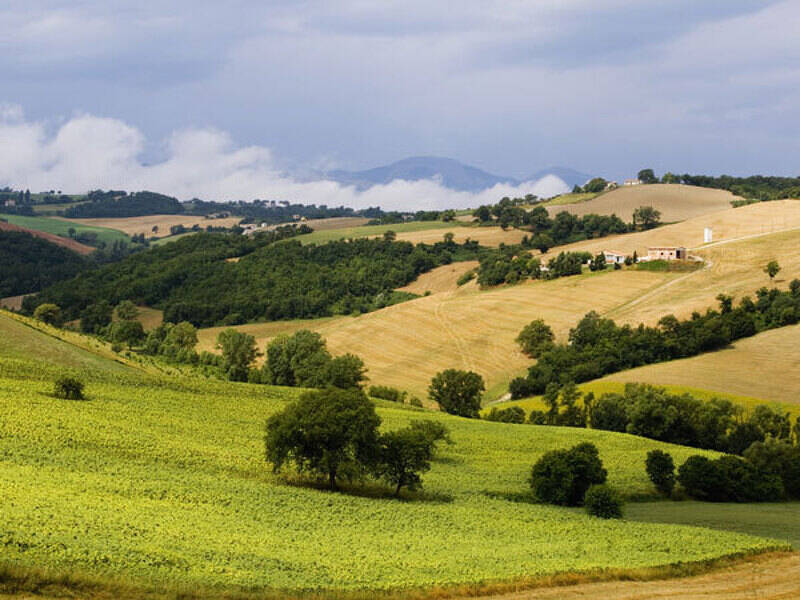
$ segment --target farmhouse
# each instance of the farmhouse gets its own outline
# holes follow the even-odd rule
[[[626,259],[628,255],[624,253],[616,251],[608,250],[604,250],[603,253],[605,260],[607,264],[624,264]]]
[[[624,186],[633,186],[642,184],[642,181],[638,179],[626,179],[624,182]]]
[[[688,257],[687,249],[684,247],[650,247],[648,250],[648,260],[686,260]]]

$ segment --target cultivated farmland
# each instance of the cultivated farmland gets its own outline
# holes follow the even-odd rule
[[[73,251],[79,254],[85,255],[90,253],[95,250],[90,246],[82,244],[72,239],[34,229],[30,229],[9,223],[0,221],[0,231],[11,231],[27,233],[31,235],[48,241]]]
[[[202,216],[178,215],[149,215],[136,217],[112,218],[60,219],[67,222],[79,225],[112,229],[122,232],[129,236],[144,234],[146,238],[169,236],[171,226],[182,225],[188,229],[195,225],[200,226],[204,230],[207,226],[222,227],[231,227],[239,223],[242,218],[234,217],[211,219]],[[152,231],[153,227],[158,227],[157,233]]]
[[[386,428],[401,427],[417,417],[441,421],[451,429],[454,445],[445,447],[425,478],[426,492],[415,500],[400,502],[381,497],[379,489],[367,496],[331,493],[287,483],[270,474],[262,459],[263,420],[297,395],[297,390],[181,378],[165,379],[132,371],[109,373],[101,362],[88,367],[87,402],[60,401],[49,395],[59,368],[29,362],[20,350],[18,359],[0,358],[0,404],[3,414],[0,454],[3,559],[7,564],[112,577],[128,584],[191,586],[195,593],[236,589],[329,590],[397,589],[530,579],[554,573],[602,568],[631,569],[698,560],[763,549],[786,547],[781,543],[742,534],[671,525],[600,521],[575,511],[509,500],[527,496],[526,476],[532,462],[545,451],[585,440],[597,443],[613,484],[629,496],[653,494],[641,465],[649,448],[668,449],[680,461],[697,451],[614,433],[480,422],[380,404],[379,413]],[[37,357],[50,338],[29,328]]]
[[[0,215],[11,224],[24,228],[57,235],[67,237],[71,228],[78,233],[96,233],[98,240],[111,244],[116,241],[128,243],[131,239],[125,234],[118,230],[71,222],[62,219],[46,217],[13,215],[4,215]]]
[[[585,201],[563,203],[555,202],[548,207],[551,215],[564,210],[577,215],[593,214],[615,214],[626,221],[630,221],[634,210],[641,206],[652,206],[662,212],[662,222],[677,222],[731,208],[731,200],[740,199],[727,191],[676,184],[654,184],[625,187],[621,187]]]

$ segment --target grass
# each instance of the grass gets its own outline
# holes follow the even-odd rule
[[[587,201],[595,198],[601,193],[567,193],[554,197],[541,205],[548,207],[569,205]]]
[[[629,504],[626,508],[625,518],[635,521],[689,525],[737,532],[780,540],[793,546],[795,550],[800,549],[800,502],[745,504],[727,504],[687,501],[685,502],[661,502]]]
[[[703,267],[703,263],[698,261],[683,261],[652,260],[650,261],[640,262],[635,265],[637,270],[656,272],[679,272],[686,273],[695,271]]]
[[[61,341],[29,328],[30,341],[14,358],[0,357],[0,468],[3,527],[0,533],[0,556],[9,569],[39,568],[91,574],[133,584],[182,586],[223,596],[226,591],[395,590],[519,581],[566,572],[648,568],[782,547],[780,543],[737,533],[649,523],[600,521],[570,510],[529,503],[526,479],[531,464],[545,451],[588,440],[598,444],[612,484],[631,497],[654,493],[642,467],[647,450],[665,448],[680,460],[697,451],[614,433],[490,423],[410,410],[382,403],[378,407],[385,428],[401,427],[416,417],[441,421],[450,428],[455,445],[444,447],[425,479],[425,494],[397,502],[385,497],[379,488],[364,494],[336,494],[291,484],[271,474],[262,460],[263,420],[297,396],[298,390],[145,374],[100,362],[83,367],[91,375],[86,402],[58,401],[49,394],[59,367],[31,360],[63,349]],[[18,322],[0,319],[3,333]]]
[[[96,233],[98,240],[111,244],[116,241],[120,241],[129,243],[130,239],[127,235],[120,231],[104,227],[98,227],[54,218],[44,217],[35,217],[15,215],[8,215],[2,214],[1,216],[11,224],[26,228],[63,236],[67,236],[70,228],[74,229],[78,233],[86,232],[89,233]]]
[[[399,235],[405,233],[441,229],[451,229],[459,227],[458,223],[438,221],[412,221],[412,222],[388,225],[373,225],[353,226],[334,229],[324,229],[316,230],[310,234],[304,235],[297,238],[304,244],[314,243],[319,244],[332,241],[349,238],[370,237],[383,235],[387,231],[393,231]]]

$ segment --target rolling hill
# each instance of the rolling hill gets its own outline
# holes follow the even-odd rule
[[[0,315],[0,332],[29,338],[12,359],[0,353],[0,428],[0,470],[4,528],[1,533],[5,578],[19,591],[35,590],[44,571],[48,580],[116,597],[121,589],[133,598],[137,589],[180,595],[189,590],[194,598],[317,591],[413,590],[423,587],[477,586],[495,582],[530,583],[554,573],[608,570],[622,575],[629,570],[786,547],[785,543],[737,533],[686,526],[592,519],[581,512],[525,502],[529,466],[545,451],[588,440],[598,445],[613,485],[630,497],[654,494],[641,465],[648,450],[662,447],[680,461],[699,451],[608,432],[491,423],[417,411],[384,403],[377,407],[385,427],[392,429],[419,418],[438,421],[450,428],[454,444],[442,448],[425,480],[425,493],[400,502],[386,498],[379,488],[364,494],[326,492],[271,474],[263,460],[263,420],[297,396],[298,390],[174,376],[138,375],[99,356],[83,402],[57,400],[50,395],[53,379],[64,370],[59,365],[40,362],[42,353],[65,349],[62,341]]]
[[[576,215],[594,214],[615,214],[627,222],[632,220],[633,211],[640,206],[653,206],[662,213],[661,220],[666,223],[681,221],[731,208],[731,201],[738,198],[726,191],[675,184],[653,184],[618,188],[586,201],[554,205],[549,208],[551,215],[564,210]]]
[[[8,231],[25,233],[37,237],[82,255],[90,254],[95,249],[90,246],[85,245],[67,237],[63,237],[48,232],[35,229],[31,229],[10,223],[6,222],[0,221],[0,231]]]

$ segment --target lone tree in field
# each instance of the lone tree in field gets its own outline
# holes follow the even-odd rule
[[[675,482],[675,467],[671,455],[660,450],[653,450],[647,453],[646,462],[646,471],[651,481],[655,486],[659,492],[668,497],[670,497],[674,488]]]
[[[386,433],[380,436],[378,453],[375,474],[394,487],[394,495],[398,497],[403,486],[412,492],[422,487],[421,474],[430,470],[430,462],[433,457],[437,440],[442,438],[432,435],[423,422],[415,421],[409,427],[399,430]],[[446,430],[441,436],[446,436]]]
[[[223,367],[229,379],[233,381],[247,381],[250,366],[259,354],[256,345],[254,337],[231,328],[222,331],[218,336],[216,347],[222,350]]]
[[[62,319],[62,315],[60,307],[58,305],[50,303],[43,303],[36,308],[33,314],[34,318],[50,325],[60,326]]]
[[[533,467],[530,482],[534,496],[540,501],[558,505],[577,506],[582,504],[586,493],[591,485],[606,483],[607,472],[603,467],[596,445],[585,442],[566,450],[556,450],[548,452],[541,457]]]
[[[328,389],[307,392],[283,411],[270,417],[267,423],[265,440],[266,458],[273,466],[273,471],[278,472],[288,463],[293,463],[299,472],[308,473],[326,478],[331,490],[337,489],[340,476],[354,477],[364,473],[367,467],[374,465],[377,461],[380,420],[373,405],[361,390]]]
[[[481,396],[485,388],[484,379],[477,373],[453,369],[449,369],[437,374],[431,381],[428,391],[430,399],[438,403],[441,408],[451,414],[471,418],[478,418],[481,402]]]
[[[652,206],[643,206],[634,210],[633,215],[633,222],[634,228],[640,227],[643,230],[654,228],[660,224],[661,213]]]
[[[536,319],[524,327],[516,339],[522,350],[526,355],[532,358],[536,358],[543,352],[552,347],[554,340],[554,335],[551,328],[541,319]]]
[[[773,260],[768,263],[764,269],[764,272],[769,275],[771,281],[775,279],[773,278],[780,272],[781,268],[777,261]]]

